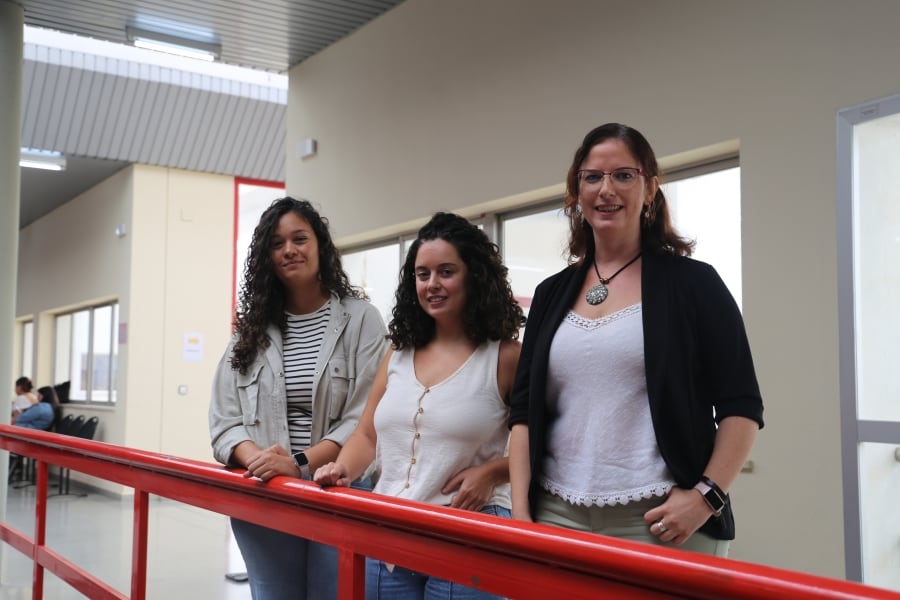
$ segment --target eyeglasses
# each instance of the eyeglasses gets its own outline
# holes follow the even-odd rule
[[[600,170],[588,169],[579,170],[577,173],[581,191],[586,192],[592,192],[597,191],[602,187],[602,183],[605,176],[609,176],[610,181],[613,186],[618,189],[627,189],[632,187],[638,180],[639,176],[643,175],[642,169],[630,167],[622,167],[609,172],[605,172]]]

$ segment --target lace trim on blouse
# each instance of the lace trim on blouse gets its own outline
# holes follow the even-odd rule
[[[605,316],[595,319],[590,319],[580,315],[570,310],[566,316],[566,320],[572,324],[582,329],[590,331],[629,316],[642,311],[642,303],[637,303]]]
[[[673,482],[661,482],[644,486],[638,489],[597,494],[585,494],[570,491],[557,484],[541,479],[540,483],[541,487],[551,494],[561,498],[570,504],[584,506],[612,506],[618,504],[624,505],[628,503],[658,497],[665,497],[674,486]]]

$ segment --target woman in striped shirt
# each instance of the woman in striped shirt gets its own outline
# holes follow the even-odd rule
[[[309,478],[309,471],[334,460],[357,423],[382,356],[387,348],[384,323],[377,309],[364,299],[362,291],[351,286],[328,230],[328,223],[308,202],[287,197],[275,201],[262,215],[250,245],[233,337],[219,365],[214,382],[209,415],[212,444],[216,459],[226,465],[246,467],[245,476],[267,481],[277,476]],[[232,527],[246,564],[254,600],[272,600],[305,598],[326,599],[335,596],[336,550],[312,542],[232,518]]]

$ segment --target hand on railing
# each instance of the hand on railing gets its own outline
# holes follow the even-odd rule
[[[279,475],[297,477],[297,468],[293,458],[288,451],[277,444],[250,456],[247,462],[247,472],[242,475],[246,478],[256,477],[264,481],[268,481]]]
[[[349,487],[351,482],[349,478],[347,468],[342,464],[334,462],[330,462],[316,470],[313,478],[315,482],[324,487],[333,486],[338,486]]]

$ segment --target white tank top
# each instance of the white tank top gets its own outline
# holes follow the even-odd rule
[[[490,341],[479,346],[459,369],[440,383],[426,388],[416,378],[413,364],[414,350],[406,349],[394,352],[389,362],[387,388],[375,411],[374,422],[377,435],[376,465],[379,475],[374,491],[381,494],[439,505],[449,505],[455,492],[444,495],[441,490],[448,480],[463,469],[505,456],[509,432],[507,426],[509,411],[498,390],[497,373],[500,341]],[[492,498],[488,503],[510,508],[509,484],[496,486]]]

